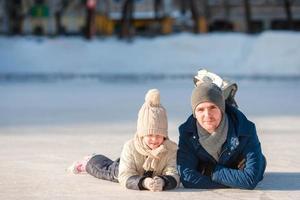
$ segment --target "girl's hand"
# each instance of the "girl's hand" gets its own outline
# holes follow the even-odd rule
[[[162,191],[165,184],[164,180],[161,178],[157,176],[156,175],[153,179],[154,183],[153,184],[152,190],[150,190],[155,192],[158,191]]]
[[[145,188],[151,191],[153,187],[154,182],[153,178],[148,177],[144,179],[142,184],[144,188]]]

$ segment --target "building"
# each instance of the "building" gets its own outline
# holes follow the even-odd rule
[[[281,29],[300,30],[300,0],[93,0],[96,4],[92,18],[87,18],[87,1],[79,0],[0,0],[0,34],[27,34],[48,35],[67,34],[65,35],[82,34],[86,28],[89,20],[94,20],[91,24],[95,34],[102,35],[111,35],[122,31],[124,27],[129,32],[134,30],[134,34],[153,32],[157,34],[165,34],[177,31],[192,31],[197,32],[220,31],[231,31],[255,33],[271,29],[276,30]],[[132,5],[127,3],[132,1]]]

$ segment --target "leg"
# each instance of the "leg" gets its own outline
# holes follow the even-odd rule
[[[74,174],[79,174],[86,173],[86,168],[85,170],[88,161],[96,154],[92,154],[92,155],[85,156],[82,160],[75,161],[72,165],[68,167],[67,171]]]
[[[112,160],[103,155],[95,155],[95,156],[91,158],[88,162],[86,166],[86,172],[93,176],[100,179],[107,180],[114,182],[118,182],[118,178],[119,164],[120,159],[115,160],[117,161],[112,161]]]

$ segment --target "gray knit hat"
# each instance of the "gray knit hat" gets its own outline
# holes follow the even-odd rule
[[[197,106],[201,103],[206,102],[211,102],[217,105],[223,114],[224,112],[225,114],[225,102],[222,91],[218,86],[213,83],[205,82],[204,82],[196,86],[192,92],[191,101],[192,111],[195,118],[195,110]]]

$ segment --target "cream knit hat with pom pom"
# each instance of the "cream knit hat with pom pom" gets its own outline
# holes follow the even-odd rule
[[[137,127],[137,133],[139,137],[141,137],[152,134],[155,135],[160,135],[166,138],[168,138],[168,127],[167,116],[165,108],[160,104],[160,94],[159,90],[155,89],[150,89],[145,96],[145,102],[140,109],[138,114]]]

